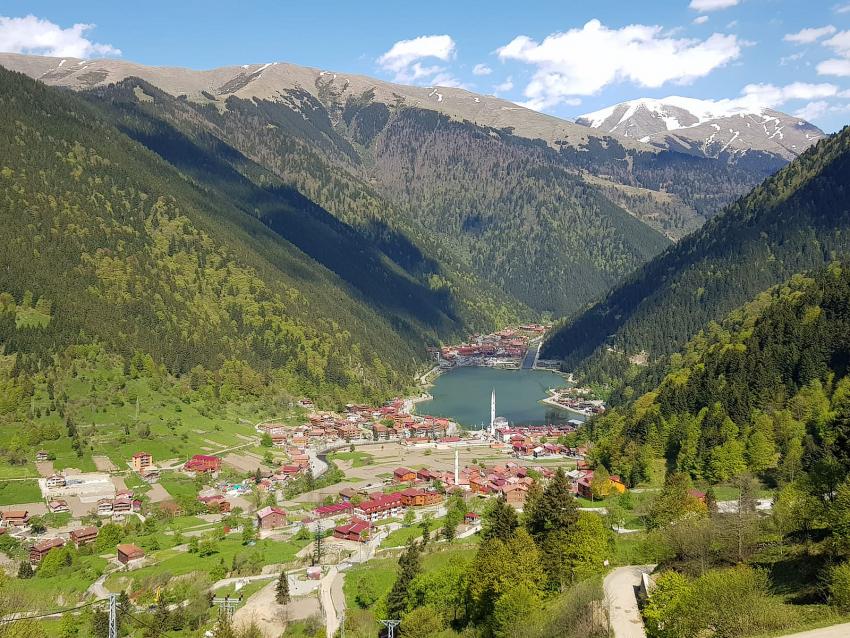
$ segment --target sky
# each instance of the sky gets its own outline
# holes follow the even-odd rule
[[[355,0],[261,1],[182,0],[127,2],[0,0],[0,51],[89,58],[116,57],[144,64],[203,68],[280,61],[425,86],[457,86],[507,99],[544,112],[569,119],[625,100],[673,95],[718,101],[722,106],[769,107],[805,118],[831,133],[850,121],[850,0],[564,0],[538,1],[466,0],[415,2]]]

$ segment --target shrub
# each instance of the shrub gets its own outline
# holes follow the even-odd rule
[[[829,586],[830,602],[842,611],[850,611],[850,562],[846,562],[832,568],[829,573]]]

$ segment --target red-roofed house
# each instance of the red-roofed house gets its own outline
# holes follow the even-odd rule
[[[125,565],[133,561],[141,560],[146,556],[143,549],[133,544],[119,544],[116,548],[118,561]]]
[[[330,518],[344,514],[348,514],[352,511],[353,507],[349,501],[341,503],[326,505],[315,508],[313,511],[316,517],[321,519]]]
[[[399,467],[394,470],[393,475],[395,481],[400,482],[407,482],[416,480],[416,472],[407,468]]]
[[[370,531],[370,525],[368,522],[354,519],[349,523],[339,526],[334,529],[334,537],[338,539],[348,540],[358,542],[364,542],[369,539]]]
[[[194,455],[184,466],[184,470],[191,472],[201,473],[212,472],[219,472],[221,461],[217,456],[203,455]]]
[[[272,529],[286,526],[287,513],[281,508],[272,506],[268,506],[257,511],[256,516],[259,529]]]
[[[406,507],[416,507],[436,504],[442,500],[440,493],[435,491],[415,488],[409,488],[401,491],[402,499],[402,504]]]
[[[400,492],[390,494],[375,496],[368,500],[361,503],[354,508],[354,515],[359,518],[372,522],[382,519],[394,517],[400,515],[404,508],[402,500],[402,496]]]
[[[70,531],[70,540],[78,547],[94,541],[97,537],[98,533],[98,528],[93,526],[81,528]]]
[[[56,538],[54,539],[44,540],[31,547],[29,555],[29,559],[31,563],[36,564],[40,562],[50,551],[56,548],[60,548],[64,546],[64,540]]]

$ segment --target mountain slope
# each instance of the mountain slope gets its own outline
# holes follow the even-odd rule
[[[620,135],[660,147],[733,162],[758,162],[773,163],[778,167],[788,160],[793,159],[825,135],[822,131],[806,121],[771,109],[759,108],[752,109],[704,100],[671,96],[663,99],[642,98],[621,103],[577,118],[576,123],[601,131]]]
[[[786,481],[825,462],[847,474],[850,467],[847,391],[850,387],[850,274],[846,260],[805,275],[798,275],[762,293],[724,319],[700,332],[663,370],[658,381],[644,384],[647,379],[638,379],[647,391],[620,405],[592,424],[598,444],[596,454],[613,471],[622,471],[634,483],[646,478],[645,456],[665,456],[670,469],[715,482],[727,480],[745,472],[773,472]]]
[[[637,264],[664,244],[642,229],[621,234],[623,211],[674,241],[697,227],[722,206],[774,171],[777,164],[729,165],[725,162],[657,148],[623,136],[602,133],[523,108],[503,100],[458,89],[407,87],[369,78],[279,63],[228,67],[206,71],[152,67],[116,60],[78,60],[1,54],[0,64],[26,73],[45,82],[109,98],[109,87],[135,76],[178,101],[178,106],[139,94],[140,108],[187,131],[214,135],[346,223],[359,224],[361,230],[373,223],[416,236],[417,245],[452,262],[455,272],[465,271],[496,289],[529,292],[522,298],[539,312],[568,313],[580,307]],[[487,229],[492,236],[511,237],[516,245],[495,247],[479,234],[481,212],[468,204],[469,184],[482,179],[480,191],[499,192],[501,176],[493,168],[493,153],[518,158],[511,166],[546,165],[545,172],[572,181],[564,200],[564,215],[556,214],[563,189],[550,178],[538,194],[530,188],[542,173],[514,178],[529,188],[511,204],[487,211]],[[431,170],[422,170],[428,149],[417,146],[434,122],[439,122],[443,174],[454,178],[445,190]],[[571,282],[588,281],[587,286],[574,285],[574,292],[552,296],[550,282],[537,277],[541,264],[549,264],[561,278]],[[547,238],[545,246],[531,233],[517,232],[525,220]],[[473,130],[484,156],[472,155],[465,144]],[[463,230],[447,239],[433,233],[459,227]],[[387,167],[400,168],[406,162],[402,180]]]
[[[620,358],[616,353],[634,354],[646,350],[651,359],[675,351],[710,320],[718,320],[761,290],[788,278],[791,274],[814,268],[850,250],[850,192],[847,187],[850,176],[850,128],[822,141],[693,234],[637,270],[607,294],[605,298],[566,322],[546,343],[543,356],[564,358],[570,368],[583,364],[585,370],[592,369],[601,377],[606,364]],[[584,360],[594,352],[591,362]]]
[[[0,212],[4,234],[0,247],[0,267],[5,275],[0,289],[26,308],[37,298],[48,319],[36,329],[4,322],[0,341],[6,354],[17,354],[18,366],[37,367],[67,345],[97,341],[127,358],[137,352],[149,354],[176,374],[200,365],[213,371],[224,365],[243,366],[291,391],[350,400],[352,396],[381,397],[406,385],[422,355],[422,344],[469,329],[454,311],[454,295],[422,285],[353,228],[329,216],[292,190],[241,184],[242,189],[209,186],[179,172],[113,127],[80,98],[48,88],[22,76],[0,69],[0,180],[3,184]],[[314,247],[302,242],[303,251],[259,221],[251,206],[309,235],[325,250],[340,251],[361,280],[346,280],[307,254]],[[209,175],[228,176],[208,164]],[[368,275],[373,287],[357,286]]]
[[[452,120],[431,110],[408,107],[390,110],[370,94],[348,102],[335,127],[325,106],[305,91],[293,90],[276,102],[227,97],[224,109],[176,98],[135,77],[82,93],[128,134],[210,188],[222,187],[221,167],[209,164],[210,153],[234,175],[258,185],[298,191],[371,242],[415,278],[434,289],[430,296],[452,293],[452,313],[475,329],[486,326],[480,318],[509,320],[529,305],[537,311],[558,314],[576,309],[665,246],[667,241],[561,165],[560,155],[554,149],[502,132]],[[331,269],[352,284],[359,271],[345,257],[346,252],[313,242],[307,252],[327,265],[326,259],[338,260]],[[278,224],[275,228],[303,249],[312,236],[293,226]],[[415,298],[383,287],[387,300]],[[367,267],[355,285],[374,286]],[[269,224],[271,218],[253,206],[257,215]],[[574,282],[568,291],[557,285],[564,280]],[[432,311],[421,303],[423,316]]]

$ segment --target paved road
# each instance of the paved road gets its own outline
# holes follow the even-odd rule
[[[339,624],[339,615],[334,606],[332,590],[334,582],[338,574],[336,566],[331,566],[326,574],[321,581],[321,586],[319,594],[321,598],[321,606],[325,616],[326,630],[327,638],[333,638],[336,634]]]
[[[781,638],[847,638],[850,634],[850,623],[846,623],[837,625],[784,636]]]
[[[655,565],[631,566],[616,568],[604,578],[604,589],[609,607],[609,620],[614,638],[645,638],[645,631],[638,607],[634,590],[640,583],[642,573],[649,573],[654,569]]]

